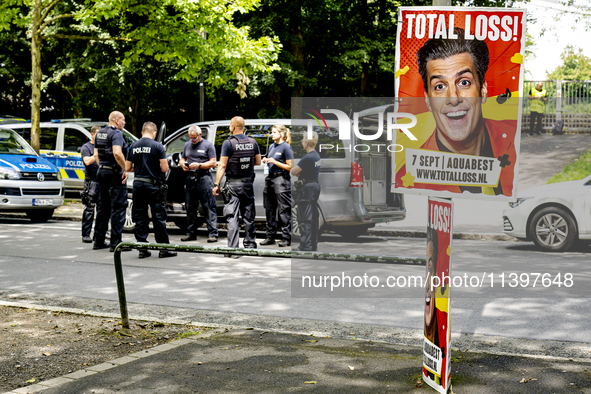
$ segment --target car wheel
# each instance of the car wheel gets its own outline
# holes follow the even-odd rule
[[[530,224],[530,235],[536,245],[541,248],[547,251],[553,251],[557,252],[566,250],[572,246],[577,237],[577,227],[573,218],[568,212],[561,208],[557,207],[546,207],[537,212],[533,217]]]
[[[126,211],[124,227],[123,226],[123,231],[126,232],[133,232],[135,229],[135,223],[133,222],[132,215],[133,201],[132,199],[128,199],[128,203]]]
[[[54,209],[44,209],[42,210],[30,210],[25,212],[27,216],[32,222],[37,223],[46,222],[53,217]]]
[[[296,238],[300,238],[301,236],[299,226],[297,219],[297,205],[292,206],[292,236]],[[325,230],[326,230],[327,226],[324,221],[324,216],[323,218],[322,212],[319,212],[319,238]]]

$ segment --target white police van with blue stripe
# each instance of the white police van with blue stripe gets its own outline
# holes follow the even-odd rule
[[[90,130],[93,125],[106,126],[109,122],[93,121],[89,118],[77,118],[73,119],[54,119],[49,122],[40,122],[40,156],[59,168],[60,173],[67,191],[83,190],[84,185],[84,165],[80,153],[80,148],[91,139]],[[11,128],[30,143],[31,139],[31,123],[18,123],[20,124],[0,125],[0,129],[5,128]],[[138,140],[136,136],[123,129],[123,135],[129,145]]]
[[[35,222],[45,222],[51,218],[55,209],[63,204],[64,198],[64,187],[59,170],[54,164],[38,156],[31,146],[16,132],[7,127],[0,128],[0,212],[25,212],[28,218]]]

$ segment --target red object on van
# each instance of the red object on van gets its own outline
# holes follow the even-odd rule
[[[363,187],[363,170],[361,164],[356,162],[352,162],[351,164],[351,168],[350,187],[355,188]]]

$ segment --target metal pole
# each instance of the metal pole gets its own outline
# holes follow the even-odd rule
[[[562,87],[562,81],[557,79],[556,84],[556,120],[557,122],[561,120],[562,118],[562,93],[561,95]]]
[[[204,122],[204,81],[203,68],[201,68],[200,71],[200,117],[199,115],[200,122]]]
[[[199,82],[200,90],[200,106],[199,117],[201,123],[205,120],[204,117],[204,72],[202,67],[200,70],[200,84]],[[207,32],[205,31],[201,31],[201,34],[203,38],[204,42],[204,45],[207,38]]]
[[[311,252],[304,252],[285,250],[251,249],[220,247],[188,246],[183,245],[140,243],[122,242],[115,248],[114,255],[114,261],[118,292],[119,301],[123,327],[129,330],[129,321],[127,308],[121,257],[121,251],[129,249],[156,250],[167,250],[184,252],[255,256],[281,258],[292,258],[325,260],[370,263],[400,264],[409,265],[426,265],[426,258],[421,258],[378,255],[361,255],[341,253]]]
[[[129,330],[129,323],[127,307],[123,273],[122,269],[121,254],[123,248],[117,247],[114,252],[114,262],[117,284],[119,301],[122,320],[122,327]]]

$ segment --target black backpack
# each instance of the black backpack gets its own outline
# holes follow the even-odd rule
[[[553,135],[560,135],[564,134],[564,121],[562,120],[558,120],[553,127],[552,132]]]

